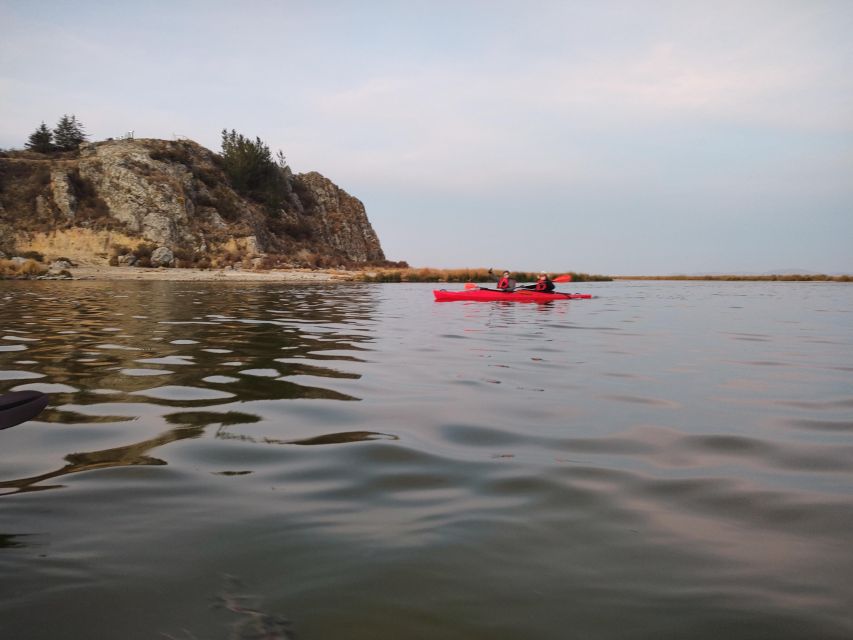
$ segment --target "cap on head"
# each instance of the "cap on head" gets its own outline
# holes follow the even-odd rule
[[[545,275],[547,275],[547,272],[543,270],[544,271],[540,271],[539,274],[540,276]]]

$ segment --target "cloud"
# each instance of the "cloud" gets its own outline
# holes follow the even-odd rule
[[[319,170],[365,202],[385,237],[400,236],[400,258],[422,243],[424,255],[445,246],[446,237],[429,239],[437,217],[456,228],[474,228],[531,211],[571,235],[583,232],[589,259],[602,260],[597,245],[638,262],[649,252],[671,261],[672,241],[651,248],[656,236],[649,229],[683,229],[678,243],[686,255],[713,256],[715,243],[701,247],[709,229],[725,224],[726,234],[737,234],[737,217],[747,215],[799,240],[791,220],[817,219],[833,230],[814,254],[823,257],[830,240],[849,236],[851,145],[853,130],[853,41],[848,34],[853,4],[844,1],[724,0],[714,4],[661,1],[588,3],[538,0],[531,6],[511,2],[339,3],[329,6],[256,3],[246,7],[222,2],[111,8],[84,1],[72,6],[54,2],[51,11],[18,1],[0,23],[0,146],[20,145],[43,118],[50,125],[64,112],[77,114],[93,137],[115,136],[132,129],[141,137],[187,136],[215,149],[223,126],[263,139],[274,150],[283,149],[294,171]],[[584,211],[569,223],[563,211]],[[495,248],[484,239],[483,257]]]

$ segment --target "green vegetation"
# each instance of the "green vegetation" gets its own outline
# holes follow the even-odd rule
[[[43,120],[41,125],[30,135],[26,144],[25,148],[29,150],[41,153],[47,153],[55,149],[52,131],[46,127]]]
[[[222,135],[222,152],[223,168],[236,192],[264,205],[270,213],[277,211],[285,206],[290,192],[290,187],[287,177],[287,165],[283,154],[280,150],[277,155],[277,161],[273,160],[268,146],[258,137],[253,141],[232,129],[229,133],[223,128]]]
[[[397,269],[384,269],[374,272],[366,272],[357,276],[358,280],[369,282],[440,282],[453,283],[476,282],[490,282],[496,279],[489,274],[489,270],[484,268],[466,269],[399,268]],[[613,280],[608,276],[569,272],[555,272],[552,276],[571,274],[573,282],[606,281]],[[529,282],[535,282],[538,277],[538,272],[513,272],[513,277],[518,283]]]
[[[55,146],[60,150],[67,151],[72,151],[77,149],[81,143],[86,140],[86,134],[84,133],[82,123],[78,121],[74,115],[63,115],[53,132]]]
[[[48,153],[56,151],[75,151],[86,138],[82,123],[73,115],[63,115],[53,130],[48,129],[44,122],[30,135],[24,147],[28,150],[43,153]]]

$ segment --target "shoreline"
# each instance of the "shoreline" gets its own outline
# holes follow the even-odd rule
[[[39,277],[39,271],[30,270],[9,276],[0,272],[0,280],[30,280],[34,279],[108,281],[137,280],[151,281],[246,282],[331,283],[340,282],[412,282],[457,283],[481,280],[479,270],[397,269],[377,267],[370,269],[337,269],[301,268],[258,270],[227,267],[217,269],[113,266],[92,264],[72,265],[61,273],[53,270]],[[752,274],[700,275],[622,275],[589,277],[585,274],[577,274],[581,276],[572,282],[577,284],[601,281],[748,282],[825,282],[848,283],[853,281],[852,275],[796,274],[756,275]]]
[[[693,276],[678,275],[664,276],[612,276],[613,281],[667,281],[690,282],[849,282],[853,279],[851,275],[801,274],[740,275],[731,274],[727,275],[715,275]]]
[[[339,282],[352,281],[357,273],[353,271],[297,269],[258,271],[225,268],[221,269],[115,267],[107,266],[80,265],[69,269],[73,280],[124,280],[220,282],[224,281],[243,282]]]

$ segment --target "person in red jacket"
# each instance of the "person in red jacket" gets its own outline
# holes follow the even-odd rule
[[[508,291],[513,291],[516,286],[516,282],[511,276],[509,271],[504,271],[500,279],[498,280],[497,287],[499,290]]]
[[[554,282],[550,279],[545,271],[541,271],[536,283],[533,285],[528,285],[522,288],[534,290],[540,292],[552,292],[555,288]]]
[[[497,282],[496,289],[503,291],[513,291],[517,285],[516,280],[512,278],[509,270],[505,270],[500,278],[497,278]],[[489,274],[495,279],[495,275],[491,269],[489,269]]]

